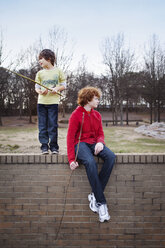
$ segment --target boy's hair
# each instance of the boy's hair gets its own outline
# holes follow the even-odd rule
[[[56,61],[55,54],[55,53],[49,49],[45,49],[41,51],[39,55],[39,59],[43,58],[48,61],[49,59],[51,63],[54,67],[55,59]]]
[[[101,91],[97,88],[88,86],[86,87],[81,89],[78,93],[78,97],[77,101],[78,105],[82,106],[82,107],[84,106],[93,99],[94,95],[95,96],[99,98],[101,97]]]

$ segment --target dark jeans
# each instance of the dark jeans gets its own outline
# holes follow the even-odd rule
[[[39,104],[37,105],[38,117],[39,137],[39,140],[41,144],[41,149],[49,149],[50,147],[50,150],[55,149],[59,150],[58,142],[57,144],[58,136],[58,104],[53,104],[47,105],[43,104]]]
[[[80,142],[78,154],[78,160],[85,166],[88,179],[90,183],[91,187],[96,199],[97,203],[101,203],[102,204],[106,203],[106,200],[104,194],[104,190],[107,184],[115,161],[115,154],[108,148],[104,145],[104,148],[97,156],[103,159],[104,162],[102,167],[99,173],[98,172],[98,166],[95,160],[94,155],[94,149],[96,144],[88,144],[84,142]],[[75,147],[75,152],[77,148],[77,144]]]

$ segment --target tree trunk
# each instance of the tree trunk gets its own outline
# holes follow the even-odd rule
[[[2,117],[2,112],[3,114],[2,107],[2,102],[0,100],[0,126],[3,126]]]
[[[123,126],[123,102],[121,98],[120,105],[120,125]]]
[[[118,95],[117,82],[115,82],[114,92],[115,90],[114,95],[114,105],[115,119],[115,125],[118,125],[118,99],[119,99]]]
[[[155,98],[154,105],[154,122],[158,121],[157,120],[157,107],[156,100]]]
[[[29,123],[32,124],[32,120],[31,109],[29,109]]]
[[[115,102],[111,101],[111,105],[112,117],[112,124],[115,125],[114,112],[114,103]]]
[[[158,107],[157,111],[158,117],[158,122],[160,122],[160,102],[158,98]]]
[[[19,108],[20,106],[19,111],[19,119],[22,119],[22,102],[20,102],[20,104]]]
[[[62,102],[62,116],[64,119],[65,115],[65,104],[66,103]]]
[[[114,105],[112,108],[112,117],[113,125],[115,125],[115,120],[114,109]]]
[[[152,124],[152,101],[150,104],[150,124]]]
[[[128,116],[128,101],[127,99],[126,108],[126,125],[129,125]]]
[[[29,114],[29,123],[32,124],[32,115],[31,106],[31,102],[30,98],[28,102]]]
[[[115,125],[118,125],[118,107],[116,102],[115,104],[115,114],[114,112],[115,116]]]
[[[0,118],[0,126],[3,126],[2,119],[1,115]]]

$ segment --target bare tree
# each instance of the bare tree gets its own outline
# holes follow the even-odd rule
[[[7,57],[7,55],[5,55],[4,48],[5,47],[4,44],[4,39],[3,32],[4,31],[0,30],[0,67],[6,59]]]
[[[5,100],[7,92],[8,84],[9,73],[5,70],[1,66],[3,66],[4,61],[6,60],[7,56],[5,53],[4,39],[3,35],[3,31],[1,30],[0,29],[0,93],[1,91],[0,98],[0,126],[2,126],[3,125],[2,120],[2,113],[4,112],[5,104]]]
[[[78,64],[78,66],[75,73],[73,73],[69,74],[68,79],[68,85],[66,93],[66,101],[69,105],[72,110],[77,106],[77,94],[80,89],[87,86],[92,86],[100,88],[102,91],[103,79],[97,78],[93,73],[89,73],[86,67],[87,59],[84,54]]]
[[[152,122],[152,111],[153,109],[154,117],[154,121],[160,121],[160,107],[162,99],[162,92],[160,89],[160,85],[162,85],[162,79],[164,82],[165,68],[165,54],[162,49],[160,45],[160,43],[158,37],[154,34],[149,41],[149,44],[145,52],[144,59],[145,63],[144,70],[147,74],[149,78],[148,81],[148,92],[150,95],[149,100],[150,98],[150,103],[149,101],[151,112],[150,110],[151,116],[151,124]]]
[[[38,63],[38,55],[41,50],[39,45],[41,45],[42,44],[38,41],[31,45],[25,50],[23,52],[23,50],[17,55],[17,59],[15,61],[15,66],[14,70],[18,70],[18,73],[22,74],[34,80],[37,72],[40,68],[39,64]],[[35,91],[35,84],[23,78],[16,76],[15,77],[15,88],[17,89],[16,98],[17,100],[17,96],[21,100],[16,102],[19,104],[19,108],[20,117],[21,117],[23,108],[27,110],[28,110],[29,122],[30,123],[32,123],[32,111],[34,107],[37,103],[37,95]],[[23,101],[21,101],[22,97],[23,97]]]
[[[129,111],[129,106],[131,106],[133,104],[140,102],[140,90],[142,85],[140,79],[140,74],[137,72],[127,72],[129,73],[125,73],[120,79],[120,83],[121,93],[124,101],[125,101],[126,119],[126,124],[129,125],[129,117],[128,119]]]
[[[126,49],[125,46],[124,40],[124,36],[123,34],[119,34],[115,37],[109,38],[109,37],[104,40],[102,48],[103,62],[107,67],[107,69],[108,75],[110,79],[109,82],[109,86],[111,89],[111,94],[113,94],[113,103],[115,120],[115,124],[117,125],[119,112],[120,112],[120,122],[122,126],[123,124],[123,98],[121,90],[121,84],[120,80],[124,74],[132,70],[134,65],[133,63],[134,57],[134,53],[130,51],[130,48]]]
[[[65,30],[65,29],[58,26],[55,26],[49,31],[48,36],[48,42],[45,43],[45,48],[46,46],[48,47],[55,52],[56,58],[56,62],[57,66],[61,68],[64,72],[67,72],[69,69],[73,58],[74,50],[74,46],[73,41],[71,41],[68,34]]]

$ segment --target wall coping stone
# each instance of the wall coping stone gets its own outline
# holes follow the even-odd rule
[[[68,162],[67,155],[51,155],[31,154],[33,153],[25,154],[21,154],[1,153],[0,156],[0,164],[53,164],[68,164]],[[121,164],[165,164],[165,153],[116,153],[116,163]],[[95,157],[96,161],[102,164],[102,160]]]

